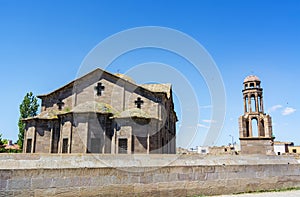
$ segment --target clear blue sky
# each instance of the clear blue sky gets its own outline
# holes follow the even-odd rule
[[[216,142],[219,146],[231,142],[230,134],[238,142],[238,118],[243,112],[242,91],[242,82],[247,75],[254,74],[260,77],[264,91],[264,100],[266,112],[273,117],[273,130],[277,140],[286,141],[292,141],[300,145],[300,102],[299,98],[300,66],[300,1],[235,1],[231,0],[223,1],[132,1],[78,1],[74,0],[66,1],[29,1],[0,0],[0,58],[1,72],[0,76],[1,96],[0,132],[5,138],[17,140],[18,129],[19,105],[27,92],[32,91],[35,95],[47,93],[71,81],[75,78],[80,65],[87,53],[101,41],[111,35],[130,28],[142,26],[162,26],[176,29],[189,35],[202,44],[211,55],[218,67],[222,76],[226,92],[226,117],[224,127]],[[210,105],[209,94],[204,81],[201,90],[199,104],[202,108],[198,125],[200,133],[205,133],[206,128],[210,123],[210,109],[203,107]],[[137,61],[139,52],[134,56],[116,61],[121,72],[125,72],[129,68],[121,65],[129,65],[131,59],[133,65],[142,62],[154,61],[166,63],[168,54],[160,56],[150,57],[145,56]],[[201,145],[203,135],[197,135],[191,146]],[[111,72],[117,72],[112,68]]]

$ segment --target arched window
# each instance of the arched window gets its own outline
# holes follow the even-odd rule
[[[256,118],[254,118],[251,120],[252,124],[252,137],[258,137],[258,122]]]

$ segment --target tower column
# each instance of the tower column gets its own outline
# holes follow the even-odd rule
[[[259,112],[258,103],[258,95],[259,94],[255,93],[255,109],[256,107],[255,111],[258,112]]]
[[[258,117],[257,122],[257,126],[258,128],[257,129],[258,133],[257,131],[258,135],[257,137],[263,136],[261,134],[261,125],[262,127],[260,119]]]
[[[249,119],[249,137],[253,137],[252,128],[252,121],[250,117]]]
[[[247,112],[247,102],[246,104],[247,100],[246,98],[248,97],[246,96],[244,96],[244,112]]]
[[[261,108],[261,112],[264,112],[263,103],[263,96],[261,94],[260,104]]]
[[[249,112],[252,112],[251,101],[251,95],[252,94],[248,93],[248,104]]]

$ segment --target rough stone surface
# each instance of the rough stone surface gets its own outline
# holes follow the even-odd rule
[[[4,154],[0,156],[0,196],[36,196],[182,196],[205,195],[216,195],[294,187],[300,187],[300,161],[292,157],[282,156],[264,156],[260,155],[246,156],[231,156],[173,155],[92,155],[70,155]]]
[[[257,193],[253,193],[241,194],[235,195],[233,196],[236,197],[283,197],[281,196],[288,197],[299,197],[300,195],[300,190],[294,190],[296,191],[291,191],[275,192],[267,192]],[[220,195],[222,196],[217,196],[220,197],[232,197],[233,195]]]

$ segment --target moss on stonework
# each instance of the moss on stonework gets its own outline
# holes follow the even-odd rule
[[[63,112],[56,110],[51,109],[53,110],[48,110],[40,113],[38,116],[37,116],[33,118],[48,119],[56,119],[58,118],[57,115]]]
[[[67,107],[63,109],[64,110],[62,111],[69,112],[72,110],[68,107]]]
[[[122,118],[135,117],[144,118],[148,119],[152,117],[149,114],[138,108],[131,108],[133,109],[129,109],[124,111],[120,113],[115,114],[114,117],[117,118]]]
[[[104,113],[109,113],[114,114],[118,113],[118,111],[114,109],[111,105],[105,103],[93,101],[87,101],[89,102],[82,103],[74,107],[75,108],[71,111],[74,112],[87,112]]]

